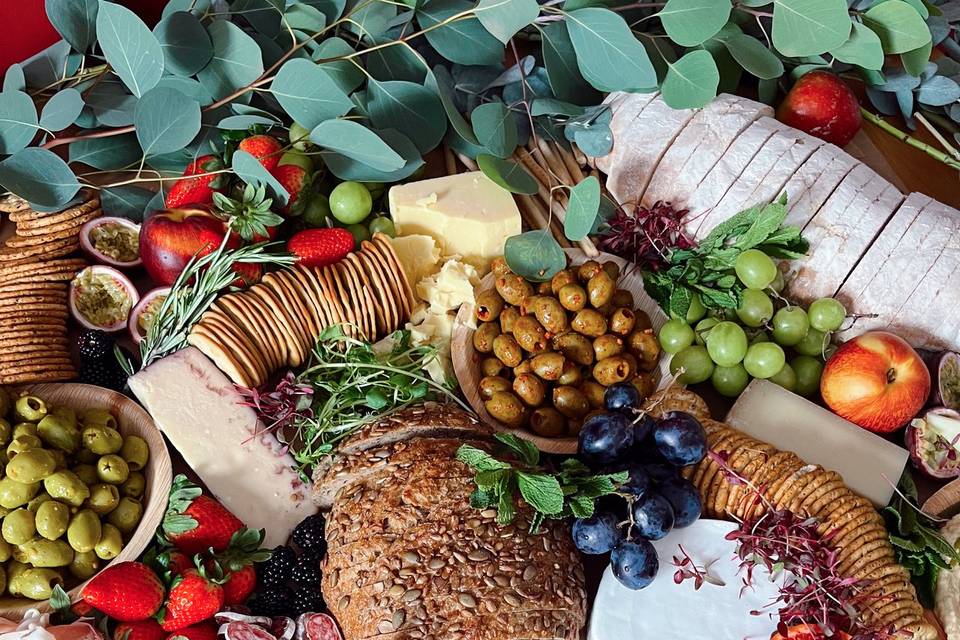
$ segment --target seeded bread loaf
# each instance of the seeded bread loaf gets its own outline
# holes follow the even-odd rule
[[[498,525],[495,510],[479,511],[469,506],[474,472],[454,458],[457,447],[465,441],[482,448],[489,447],[490,429],[459,409],[434,405],[401,411],[351,437],[315,476],[314,499],[322,507],[330,505],[326,529],[327,555],[324,560],[322,590],[331,613],[337,617],[346,640],[578,640],[586,618],[586,600],[583,571],[567,526],[549,520],[539,535],[528,534],[530,511],[523,507],[513,523]]]

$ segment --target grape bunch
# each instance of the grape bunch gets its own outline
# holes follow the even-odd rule
[[[785,285],[783,276],[772,259],[760,250],[750,249],[740,254],[735,263],[735,275],[745,287],[737,310],[707,310],[699,296],[695,294],[685,318],[673,318],[664,324],[658,335],[662,350],[672,355],[670,369],[673,374],[683,369],[678,381],[684,384],[696,384],[710,380],[717,392],[728,397],[737,397],[753,378],[767,379],[803,396],[814,396],[818,391],[825,358],[829,353],[831,333],[840,329],[846,317],[845,307],[834,298],[821,298],[810,304],[808,309],[787,303],[778,305],[783,299],[778,295]]]
[[[640,410],[640,396],[635,387],[627,382],[609,386],[604,397],[606,411],[592,416],[585,421],[580,433],[578,456],[589,467],[607,472],[628,472],[628,478],[611,499],[603,502],[591,517],[575,520],[572,532],[577,549],[586,554],[612,553],[610,560],[613,574],[626,587],[636,590],[646,587],[656,576],[659,566],[656,551],[650,541],[664,538],[672,529],[688,526],[699,518],[701,511],[700,497],[695,487],[678,473],[680,468],[701,461],[707,453],[706,434],[701,424],[692,416],[683,412],[670,412],[658,421]]]

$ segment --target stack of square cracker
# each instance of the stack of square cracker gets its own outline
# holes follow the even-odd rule
[[[401,264],[387,236],[375,233],[372,241],[364,241],[359,251],[349,254],[343,261],[321,268],[297,267],[266,274],[261,282],[246,289],[221,296],[201,318],[191,331],[187,341],[204,353],[236,384],[249,388],[259,387],[276,371],[284,367],[298,367],[306,362],[323,330],[334,325],[344,325],[345,333],[373,342],[402,327],[408,319],[414,305],[413,293]]]
[[[88,196],[85,202],[59,212],[47,213],[34,211],[27,202],[15,196],[10,195],[0,198],[0,212],[7,213],[16,226],[16,233],[6,240],[0,251],[0,384],[71,380],[77,376],[70,357],[66,328],[68,313],[68,282],[87,264],[84,260],[65,257],[79,249],[79,229],[88,221],[101,215],[99,200]]]

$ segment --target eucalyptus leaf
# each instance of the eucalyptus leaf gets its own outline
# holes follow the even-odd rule
[[[866,91],[868,97],[875,108],[883,114],[889,116],[899,115],[899,107],[895,93],[882,91],[873,87],[867,86]]]
[[[231,165],[235,173],[245,182],[258,188],[262,185],[270,187],[279,204],[286,204],[290,194],[276,178],[271,175],[255,156],[243,150],[238,150],[233,153]]]
[[[141,149],[134,133],[120,135],[101,138],[88,138],[75,141],[69,145],[69,162],[85,164],[100,170],[118,170],[132,165],[141,158]]]
[[[171,73],[186,77],[192,76],[206,66],[213,56],[213,45],[209,35],[198,18],[191,13],[182,11],[170,14],[155,26],[154,33],[160,43],[164,57],[165,69]]]
[[[199,81],[192,78],[187,78],[170,75],[165,75],[160,81],[157,86],[159,88],[167,88],[176,90],[195,100],[202,106],[207,106],[213,102],[213,98]]]
[[[19,64],[15,63],[9,66],[5,73],[3,82],[2,91],[24,91],[26,88],[26,81],[23,69]]]
[[[381,0],[347,0],[346,9],[350,16],[350,22],[345,25],[347,29],[369,41],[377,40],[388,28],[389,22],[397,16],[397,8],[395,4]]]
[[[601,198],[601,191],[598,179],[593,176],[589,176],[573,187],[570,191],[570,196],[564,223],[564,232],[566,237],[573,241],[579,241],[586,237],[594,227],[598,215]]]
[[[52,151],[38,147],[29,147],[18,151],[0,163],[0,182],[6,189],[30,202],[43,207],[54,208],[62,207],[74,197],[80,189],[80,185],[76,177],[65,162]]]
[[[419,54],[406,44],[398,44],[398,45],[386,47],[372,51],[365,56],[367,70],[374,79],[383,81],[392,80],[401,80],[418,83],[422,83],[426,77],[429,67]]]
[[[683,56],[676,62],[669,65],[666,77],[661,87],[662,96],[667,105],[675,109],[700,108],[715,98],[720,79],[718,68],[711,54],[704,50],[693,50]]]
[[[609,126],[610,114],[606,115],[606,121],[599,121],[588,127],[575,129],[573,133],[573,140],[583,153],[591,157],[602,157],[608,155],[612,149],[613,143],[613,136]]]
[[[942,76],[934,76],[922,83],[917,92],[917,98],[921,103],[932,106],[945,106],[960,100],[960,85],[952,79]]]
[[[919,48],[932,40],[930,31],[923,18],[914,7],[902,0],[887,0],[866,11],[863,16],[864,24],[876,32],[880,39],[885,53],[892,54],[903,53]]]
[[[0,94],[0,154],[12,154],[28,146],[38,131],[38,121],[36,108],[31,98],[25,93],[21,91],[5,91]]]
[[[916,49],[905,52],[900,55],[901,61],[905,70],[912,75],[919,76],[923,75],[927,69],[930,58],[933,48],[933,40]]]
[[[770,80],[781,77],[784,72],[784,66],[780,59],[757,39],[742,33],[737,33],[723,40],[728,50],[736,62],[748,72],[758,78],[765,80]]]
[[[729,20],[732,9],[731,0],[668,0],[663,9],[656,14],[660,19],[666,32],[674,42],[682,46],[689,47],[699,45],[716,34]]]
[[[86,103],[92,110],[101,125],[113,127],[133,124],[134,109],[137,101],[136,97],[127,92],[126,87],[119,81],[104,80],[93,87],[85,94]]]
[[[280,123],[275,119],[259,115],[246,114],[244,115],[234,115],[221,119],[218,123],[218,128],[226,130],[236,130],[245,131],[252,127],[257,125],[269,127],[278,125]]]
[[[45,0],[45,13],[50,22],[62,37],[77,51],[84,52],[96,41],[96,22],[98,11],[98,0]]]
[[[862,67],[867,69],[878,70],[882,68],[884,61],[883,48],[879,37],[872,29],[858,22],[853,22],[853,27],[849,39],[841,46],[830,52],[837,60]]]
[[[80,92],[73,88],[65,88],[53,95],[43,107],[40,117],[40,126],[49,131],[60,131],[74,124],[84,107],[84,102]]]
[[[200,130],[201,124],[200,106],[196,101],[173,89],[157,88],[150,91],[137,103],[134,114],[135,131],[145,156],[157,155],[172,152],[182,148],[191,142]]]
[[[436,90],[448,119],[459,137],[465,142],[472,145],[480,145],[470,125],[456,107],[453,97],[453,81],[447,68],[441,65],[437,65],[426,78],[425,86]]]
[[[396,130],[388,129],[376,132],[380,137],[389,144],[392,149],[402,156],[405,161],[404,167],[393,171],[380,171],[346,156],[330,152],[323,152],[322,156],[326,165],[335,176],[342,180],[391,183],[406,179],[423,166],[424,162],[418,149],[411,140]]]
[[[479,143],[493,155],[502,158],[510,156],[516,148],[518,139],[516,122],[514,114],[501,102],[491,102],[480,105],[471,112],[471,120],[474,132]]]
[[[275,38],[281,33],[286,31],[281,23],[285,4],[284,0],[233,0],[231,8],[238,16],[242,16],[255,30],[271,38]]]
[[[211,0],[168,0],[162,11],[161,17],[164,18],[177,11],[190,11],[197,15],[201,15],[209,11],[211,7]]]
[[[141,223],[145,209],[155,195],[153,191],[130,185],[122,185],[103,189],[99,192],[102,208],[106,215],[124,217]]]
[[[163,51],[156,37],[136,14],[124,7],[104,0],[100,0],[99,9],[96,20],[98,45],[114,71],[129,89],[134,96],[141,97],[158,83],[163,73],[164,67]]]
[[[345,114],[354,106],[349,98],[331,77],[313,62],[302,59],[292,59],[284,63],[271,85],[270,90],[290,117],[306,128],[312,129],[322,122]]]
[[[544,115],[558,115],[570,117],[576,117],[582,115],[584,111],[580,106],[552,98],[537,98],[532,101],[530,108],[530,115],[536,117]]]
[[[419,84],[403,81],[390,81],[380,82],[370,79],[367,90],[368,98],[367,108],[373,125],[379,129],[394,129],[403,133],[412,140],[423,155],[434,148],[442,141],[446,131],[447,121],[442,103],[436,93]]]
[[[772,38],[775,48],[784,55],[792,57],[800,57],[821,54],[841,46],[847,41],[852,28],[845,0],[774,0],[772,31]]]
[[[348,157],[380,171],[395,171],[403,168],[407,161],[375,133],[357,122],[349,120],[336,119],[324,121],[311,130],[310,139],[314,144]]]
[[[321,31],[326,27],[327,21],[326,15],[320,10],[308,4],[299,3],[289,6],[284,13],[284,21],[285,25],[293,29],[298,29],[310,33],[315,33]]]
[[[583,77],[578,66],[576,53],[569,35],[566,23],[561,21],[548,24],[541,28],[542,40],[542,54],[550,85],[555,96],[562,100],[579,105],[594,104],[599,98],[595,90]]]
[[[514,273],[533,282],[544,282],[549,280],[558,272],[566,266],[566,255],[549,230],[534,230],[507,238],[504,247],[504,254],[507,264]]]
[[[539,14],[540,8],[536,0],[479,0],[476,9],[477,18],[488,32],[505,44],[519,31],[534,22]]]
[[[500,63],[504,54],[503,44],[487,31],[476,17],[468,17],[437,26],[456,15],[470,12],[474,6],[464,0],[429,0],[417,13],[417,21],[422,29],[433,29],[424,35],[430,45],[447,60],[460,64],[479,65],[491,65]]]
[[[529,55],[522,57],[520,62],[515,64],[503,71],[492,80],[487,83],[481,90],[485,92],[493,88],[502,87],[520,82],[531,75],[534,71],[536,64],[536,60],[534,56]]]
[[[346,0],[303,0],[303,4],[312,6],[323,12],[326,18],[328,24],[336,20],[343,14],[346,4]]]
[[[538,185],[536,181],[522,166],[517,163],[486,154],[480,154],[476,156],[478,168],[489,178],[503,188],[513,193],[524,195],[532,195],[538,193]]]
[[[70,63],[69,58],[71,47],[65,40],[61,40],[20,63],[28,86],[34,88],[44,88],[72,74],[74,69]]]
[[[338,60],[326,62],[322,62],[317,66],[333,80],[344,94],[348,94],[353,91],[363,83],[365,77],[362,70],[355,63],[357,59],[351,60]],[[320,42],[313,60],[318,61],[346,56],[356,53],[352,46],[340,37],[329,37]]]
[[[213,46],[213,55],[208,64],[196,74],[200,82],[216,101],[255,81],[264,71],[260,48],[254,40],[235,24],[224,20],[215,20],[206,27]]]
[[[645,48],[633,35],[629,27],[621,16],[609,10],[600,8],[583,8],[568,14],[567,25],[571,41],[576,52],[578,66],[584,78],[600,91],[637,90],[657,86],[656,74]]]

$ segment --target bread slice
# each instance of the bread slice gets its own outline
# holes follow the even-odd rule
[[[375,635],[371,640],[416,640],[435,639],[452,640],[498,640],[504,638],[515,640],[580,640],[579,632],[573,632],[570,620],[576,618],[572,612],[563,611],[539,610],[500,617],[488,616],[476,616],[467,620],[448,624],[444,620],[429,622],[418,627],[407,628],[399,632]]]
[[[784,223],[804,228],[853,168],[861,163],[833,144],[825,144],[815,151],[799,168],[782,189],[781,193],[787,196],[788,215]]]

